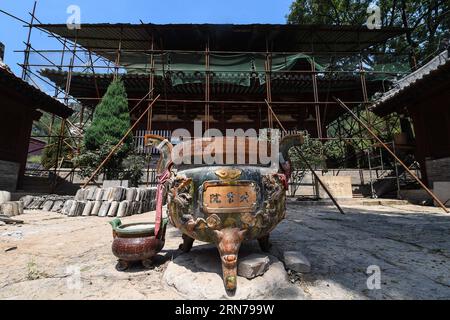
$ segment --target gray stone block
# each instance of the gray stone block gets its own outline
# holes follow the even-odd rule
[[[34,198],[32,203],[30,204],[29,209],[33,209],[36,210],[41,209],[43,204],[43,200],[40,198]]]
[[[83,212],[85,206],[85,202],[81,201],[74,201],[71,207],[68,215],[71,217],[81,216]]]
[[[134,201],[130,203],[127,209],[127,216],[129,216],[134,215],[139,213],[139,207],[140,203],[136,201]]]
[[[433,184],[433,191],[438,199],[448,207],[450,207],[450,181],[435,181]],[[437,202],[433,201],[435,206],[439,206]]]
[[[58,201],[54,201],[53,205],[51,209],[52,212],[61,212],[62,208],[63,210],[64,202],[60,200],[56,200]]]
[[[20,215],[24,214],[24,205],[23,201],[19,201],[21,200],[17,201],[18,204],[19,214]]]
[[[75,200],[70,200],[66,201],[63,207],[62,212],[63,214],[68,215],[72,206],[72,205],[74,201]]]
[[[87,199],[85,200],[91,200],[89,201],[95,200],[95,195],[98,188],[94,186],[95,187],[91,187],[87,189],[87,194],[85,198]]]
[[[149,210],[150,208],[149,201],[144,201],[143,204],[143,212],[147,212],[151,210]]]
[[[301,253],[297,251],[286,251],[283,255],[284,264],[287,269],[295,271],[301,273],[309,273],[311,270],[311,265],[307,258]]]
[[[129,206],[129,201],[125,201],[127,200],[120,202],[117,213],[117,217],[125,217],[127,214],[128,204]]]
[[[7,191],[0,191],[0,204],[11,201],[11,193]]]
[[[93,206],[94,202],[92,201],[87,201],[84,207],[82,214],[82,216],[89,216],[91,213]]]
[[[125,188],[119,187],[115,187],[117,188],[113,188],[112,197],[111,201],[121,201],[125,191]]]
[[[0,204],[0,213],[9,217],[18,215],[20,214],[18,202],[10,201]]]
[[[128,188],[126,191],[126,200],[130,202],[134,201],[136,196],[136,188]]]
[[[252,279],[256,277],[264,274],[268,269],[270,264],[270,260],[268,256],[260,254],[252,254],[248,256],[240,259],[238,266],[238,275],[244,277],[248,279]]]
[[[99,210],[98,216],[102,217],[106,217],[108,213],[110,206],[111,206],[111,202],[107,201],[104,201],[101,206]]]
[[[136,188],[136,195],[134,201],[140,201],[141,199],[141,198],[142,194],[141,196],[142,190],[140,188]]]
[[[156,209],[156,199],[154,200],[152,200],[150,204],[150,207],[149,211],[155,211]]]
[[[28,195],[23,197],[19,200],[23,201],[24,205],[24,208],[27,209],[28,209],[29,205],[33,202],[34,197],[30,195]]]
[[[128,180],[104,180],[102,185],[103,189],[114,187],[123,187],[127,188],[129,185],[130,184]]]
[[[146,189],[141,189],[141,197],[140,201],[142,202],[146,201],[149,195],[148,194],[148,190]]]
[[[99,214],[100,209],[102,205],[102,201],[94,201],[93,207],[90,214],[92,216],[98,216]]]
[[[119,202],[117,201],[112,201],[107,214],[108,217],[115,217],[117,215],[117,211],[119,206]]]
[[[42,208],[43,211],[51,211],[52,206],[53,208],[54,201],[51,200],[47,200],[47,202],[46,200]]]
[[[71,204],[71,206],[68,213],[68,216],[75,216],[76,214],[77,202],[75,199]]]
[[[85,200],[84,199],[85,190],[83,189],[79,189],[79,191],[78,189],[74,198],[74,200],[79,201]]]
[[[95,192],[94,199],[96,201],[102,201],[104,192],[104,190],[100,188],[98,188],[98,190],[97,188]]]
[[[102,200],[104,201],[108,201],[110,197],[111,191],[112,193],[113,188],[107,188],[106,190],[105,188],[103,193]]]

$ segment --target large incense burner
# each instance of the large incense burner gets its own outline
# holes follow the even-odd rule
[[[227,138],[202,139],[185,142],[177,147],[183,150],[179,155],[172,151],[173,147],[165,138],[152,135],[147,135],[147,145],[156,146],[161,152],[161,157],[157,167],[161,177],[166,172],[165,190],[167,195],[169,216],[172,224],[182,231],[184,243],[179,248],[187,253],[192,247],[194,239],[216,244],[221,258],[225,288],[229,291],[235,290],[237,285],[237,261],[240,245],[245,240],[257,239],[263,251],[269,250],[269,234],[285,216],[285,204],[287,185],[290,173],[289,157],[289,149],[293,146],[302,144],[304,138],[300,135],[288,136],[281,140],[279,151],[280,168],[255,164],[228,165],[206,164],[197,165],[181,164],[173,167],[173,162],[180,162],[180,157],[191,162],[208,148],[215,150],[215,158],[222,155],[216,150],[226,150],[231,140]],[[251,138],[245,138],[244,147],[240,153],[235,147],[231,150],[238,154],[234,158],[245,155],[244,162],[258,154],[259,148],[253,144]],[[222,152],[225,160],[227,152]]]

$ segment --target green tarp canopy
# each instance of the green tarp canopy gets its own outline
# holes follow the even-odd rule
[[[229,54],[225,55],[215,54],[209,54],[209,69],[215,82],[221,82],[244,86],[250,86],[251,78],[258,78],[261,84],[265,83],[265,67],[266,57],[262,55],[244,54]],[[200,54],[184,53],[167,53],[153,56],[155,67],[155,75],[160,76],[164,74],[171,77],[171,81],[174,86],[182,84],[195,83],[204,83],[206,66],[205,61],[205,56]],[[314,63],[316,70],[323,71],[325,68],[321,65],[313,61],[312,57],[302,54],[285,55],[279,54],[273,54],[271,57],[271,72],[288,71],[295,69],[299,70],[299,66],[303,66],[300,70],[311,70],[311,64]],[[149,74],[150,70],[150,57],[146,56],[144,60],[142,54],[133,56],[128,54],[121,59],[121,66],[124,67],[129,74]]]

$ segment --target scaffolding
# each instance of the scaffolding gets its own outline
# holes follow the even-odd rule
[[[92,119],[95,107],[101,99],[108,82],[120,76],[131,86],[135,84],[147,87],[128,94],[130,116],[134,121],[147,109],[146,115],[133,133],[136,148],[143,153],[150,151],[139,147],[146,133],[163,133],[169,138],[173,126],[189,123],[196,119],[202,120],[204,131],[219,125],[224,128],[237,113],[254,115],[252,124],[261,129],[278,129],[285,120],[286,132],[302,131],[307,124],[313,140],[319,141],[327,148],[339,149],[342,157],[329,168],[315,167],[318,172],[339,174],[353,158],[357,160],[353,169],[371,172],[370,186],[379,175],[379,166],[384,171],[396,172],[396,163],[388,168],[382,152],[376,145],[377,141],[367,134],[360,124],[339,108],[339,104],[332,98],[338,87],[349,96],[342,101],[379,134],[392,140],[398,131],[398,118],[374,118],[369,109],[373,104],[372,96],[381,90],[387,91],[390,82],[411,72],[401,61],[408,62],[408,55],[387,54],[371,48],[381,40],[366,41],[359,38],[367,32],[356,29],[329,30],[330,34],[335,35],[337,31],[355,33],[355,39],[348,40],[341,33],[333,41],[319,38],[327,34],[327,29],[300,51],[274,50],[274,40],[266,35],[263,43],[249,50],[226,50],[212,45],[209,37],[202,37],[203,45],[197,38],[198,50],[165,48],[160,33],[155,31],[155,25],[99,25],[98,28],[115,32],[112,38],[90,36],[77,30],[71,31],[71,37],[58,34],[59,25],[45,25],[37,18],[35,2],[29,22],[5,13],[24,24],[28,31],[25,49],[14,51],[24,55],[24,61],[20,65],[23,79],[51,94],[66,105],[75,109],[75,115],[68,119],[58,119],[52,114],[45,134],[31,137],[47,139],[48,145],[57,145],[54,167],[43,171],[55,177],[53,187],[57,188],[59,180],[74,179],[77,168],[72,165],[70,169],[63,167],[70,162],[63,150],[68,147],[70,156],[78,154],[81,149],[84,130]],[[37,48],[31,43],[35,29],[48,36],[54,44],[51,48]],[[226,59],[240,56],[250,67],[244,70],[238,63],[222,69],[218,65],[218,58]],[[130,39],[128,33],[137,28],[148,35],[144,38]],[[194,32],[201,33],[203,26],[191,25],[175,27],[175,31],[193,27]],[[196,61],[195,66],[171,61],[188,57]],[[403,30],[393,29],[381,41],[403,34]],[[183,91],[177,91],[173,80],[189,83]],[[156,183],[148,167],[146,178],[146,184]],[[262,32],[253,34],[253,42],[261,42]],[[369,156],[375,152],[381,153],[381,159],[376,160]],[[293,184],[301,183],[303,174],[296,172],[300,182],[294,179]],[[276,91],[286,91],[289,100]],[[254,25],[246,27],[256,29],[264,27]],[[399,173],[394,176],[399,187]],[[274,121],[274,114],[279,115],[279,121]],[[174,123],[174,116],[183,121]],[[295,99],[301,92],[302,100]],[[89,88],[83,89],[83,85],[90,84]],[[102,45],[114,43],[115,47]],[[372,186],[371,196],[376,196]],[[384,132],[379,132],[382,123]]]

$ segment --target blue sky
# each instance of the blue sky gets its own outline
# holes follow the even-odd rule
[[[38,0],[36,15],[43,23],[65,23],[69,15],[66,11],[69,5],[78,5],[81,9],[81,23],[116,23],[120,22],[129,23],[140,23],[140,20],[151,23],[285,23],[289,7],[293,0],[108,0]],[[0,13],[0,41],[6,45],[5,61],[17,75],[21,72],[17,64],[22,62],[24,54],[12,52],[16,50],[24,50],[27,33],[27,29],[23,27],[23,24]],[[34,0],[0,0],[0,9],[7,11],[27,21],[31,18],[28,12],[32,10]],[[44,49],[49,41],[47,36],[37,31],[32,36],[32,43],[35,48]]]

